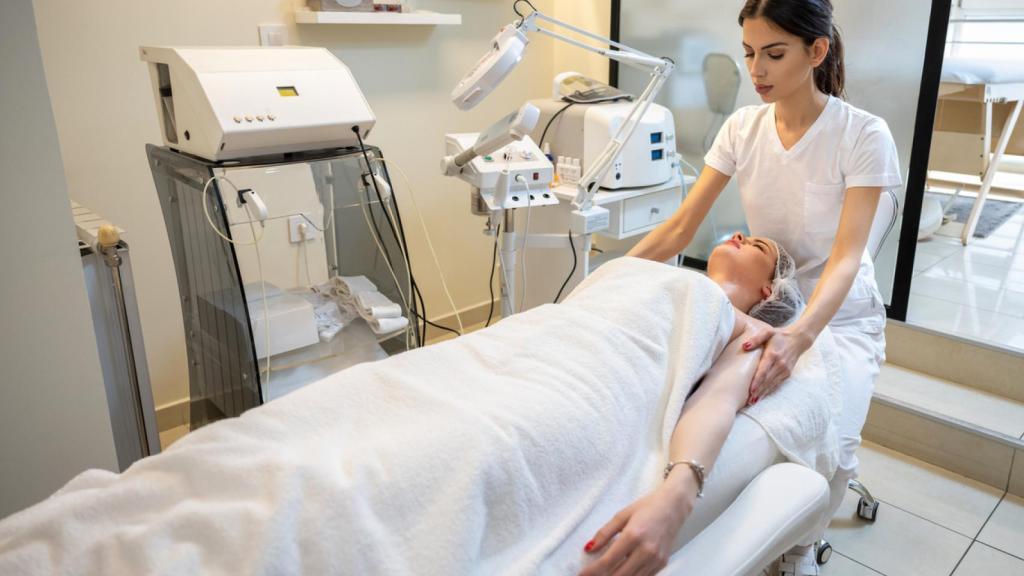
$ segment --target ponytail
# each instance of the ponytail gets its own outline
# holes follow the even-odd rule
[[[816,87],[823,93],[845,99],[845,78],[844,49],[840,32],[833,23],[828,54],[822,62],[814,71],[814,79]]]

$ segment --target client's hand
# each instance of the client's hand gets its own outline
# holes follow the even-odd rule
[[[602,527],[584,549],[587,553],[598,554],[611,541],[611,545],[600,557],[581,572],[580,576],[612,575],[616,576],[637,575],[653,575],[666,565],[678,532],[693,508],[696,497],[696,486],[683,475],[672,474],[668,480],[651,493],[638,500],[615,515],[612,520]],[[681,468],[678,472],[690,472]]]
[[[758,329],[755,334],[747,339],[743,347],[746,352],[764,346],[765,350],[759,363],[750,387],[750,404],[754,404],[765,396],[775,391],[791,374],[800,356],[810,348],[814,340],[804,333],[792,329],[792,327],[778,328],[763,326]]]

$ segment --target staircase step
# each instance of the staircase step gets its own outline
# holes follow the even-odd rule
[[[1024,402],[932,376],[889,363],[882,367],[863,434],[866,439],[1000,489],[1024,496]]]
[[[890,320],[887,324],[886,335],[887,344],[886,349],[887,360],[891,364],[1019,402],[1024,402],[1024,354],[973,341],[900,322]]]

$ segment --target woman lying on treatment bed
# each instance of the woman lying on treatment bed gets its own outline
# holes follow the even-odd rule
[[[675,464],[663,480],[666,463],[690,460],[705,467],[710,493],[729,483],[733,474],[728,461],[715,462],[738,410],[748,403],[748,389],[759,355],[738,351],[738,336],[757,322],[741,310],[778,324],[787,320],[799,304],[797,292],[788,286],[793,262],[772,242],[738,235],[712,253],[707,276],[632,257],[609,262],[589,277],[562,304],[541,306],[460,338],[345,370],[231,420],[216,422],[186,436],[162,454],[139,461],[121,475],[94,469],[79,475],[48,499],[0,522],[0,574],[185,574],[579,574],[650,574],[662,567],[700,489],[699,476],[689,464]],[[817,390],[823,374],[799,369],[773,396],[781,395],[806,372]],[[827,475],[831,459],[806,462]],[[597,532],[588,554],[581,549]],[[750,411],[777,401],[771,396]]]
[[[775,241],[735,233],[731,239],[715,248],[708,260],[707,275],[721,287],[735,308],[735,322],[728,347],[704,378],[704,383],[687,399],[672,436],[664,483],[652,492],[616,514],[584,547],[585,552],[597,554],[614,536],[619,535],[599,560],[589,565],[582,574],[588,576],[603,574],[652,574],[664,566],[672,553],[677,533],[692,510],[702,490],[705,479],[732,427],[735,414],[747,404],[756,404],[760,399],[751,395],[749,386],[760,357],[738,354],[736,338],[762,321],[778,328],[795,316],[804,302],[793,280],[796,271],[793,259]]]

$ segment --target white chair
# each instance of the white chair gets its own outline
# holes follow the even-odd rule
[[[729,507],[673,556],[661,574],[673,575],[732,576],[754,575],[791,547],[812,537],[823,515],[827,513],[829,500],[828,484],[824,477],[810,469],[793,463],[780,463],[769,467],[753,479]]]

